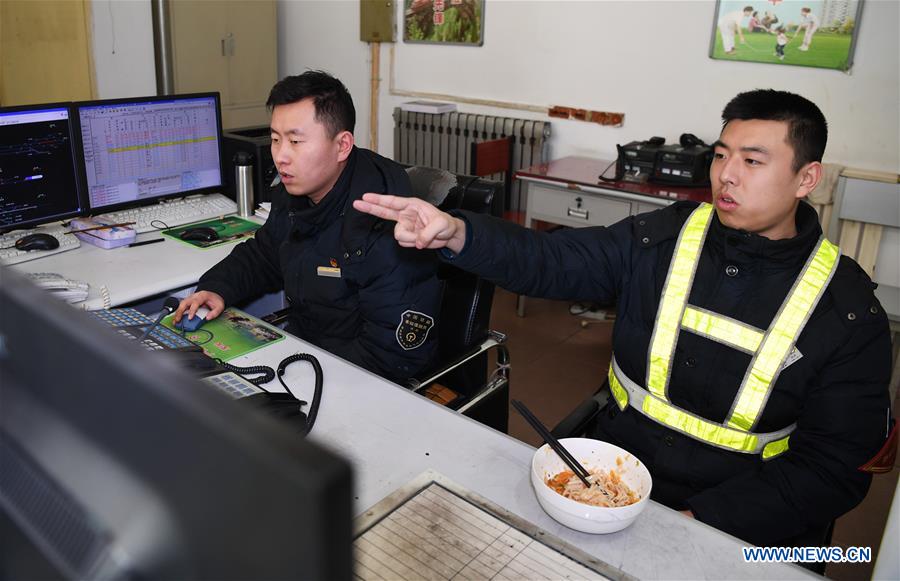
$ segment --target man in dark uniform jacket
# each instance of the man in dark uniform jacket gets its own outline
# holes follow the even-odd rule
[[[618,304],[613,337],[614,361],[608,381],[613,395],[589,432],[636,454],[651,470],[655,500],[759,546],[820,544],[830,522],[859,503],[868,490],[874,466],[869,462],[883,447],[890,427],[888,388],[892,354],[887,319],[873,292],[874,284],[853,260],[843,256],[824,238],[814,209],[801,201],[820,181],[827,130],[824,116],[812,102],[791,93],[761,90],[738,95],[723,111],[724,124],[710,170],[714,205],[685,202],[629,218],[608,228],[596,227],[541,233],[469,213],[444,214],[427,205],[386,196],[366,195],[356,208],[398,221],[394,234],[402,246],[441,248],[446,260],[520,294]]]
[[[192,316],[200,305],[211,309],[207,319],[216,318],[226,306],[266,293],[283,289],[291,306],[288,331],[366,369],[400,383],[428,365],[436,351],[435,319],[441,294],[434,257],[398,247],[392,238],[390,225],[379,218],[353,210],[351,203],[367,192],[397,192],[402,196],[412,195],[408,176],[401,166],[375,153],[354,146],[355,112],[350,94],[340,81],[319,70],[285,78],[273,86],[267,104],[271,112],[272,155],[282,182],[273,193],[271,214],[254,238],[235,247],[231,254],[201,277],[195,293],[182,301],[175,315],[176,322],[184,315]]]

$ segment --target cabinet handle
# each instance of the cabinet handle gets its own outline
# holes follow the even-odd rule
[[[579,208],[575,208],[569,207],[567,210],[567,215],[570,217],[574,217],[583,219],[588,221],[589,212],[588,210]]]
[[[235,42],[234,37],[232,33],[228,33],[225,37],[221,39],[221,56],[233,56],[235,51],[234,52]]]

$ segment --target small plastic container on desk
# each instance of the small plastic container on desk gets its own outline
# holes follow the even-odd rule
[[[75,218],[70,223],[70,230],[92,229],[84,232],[77,232],[73,234],[83,242],[106,249],[110,249],[127,245],[135,241],[136,232],[131,226],[111,226],[107,228],[101,227],[114,223],[95,218]]]

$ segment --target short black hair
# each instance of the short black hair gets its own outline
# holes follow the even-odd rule
[[[762,120],[783,121],[788,123],[787,140],[794,150],[793,170],[797,172],[808,163],[822,160],[827,141],[827,122],[822,112],[814,103],[799,95],[789,92],[770,89],[759,89],[739,94],[726,105],[722,113],[723,127],[733,120]]]
[[[320,70],[309,70],[299,75],[289,76],[277,82],[271,90],[266,105],[270,112],[275,106],[295,103],[307,98],[313,98],[317,121],[324,124],[332,137],[343,131],[354,132],[356,116],[353,102],[348,90],[342,82],[328,73]]]
[[[753,7],[749,5],[744,7],[743,12],[751,12],[753,11]]]

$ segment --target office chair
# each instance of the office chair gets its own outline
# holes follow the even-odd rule
[[[449,388],[451,399],[445,405],[504,433],[508,431],[509,369],[509,355],[503,334],[489,329],[494,284],[442,262],[437,274],[444,288],[438,330],[438,353],[435,365],[408,382],[413,391],[433,396],[440,387]],[[502,184],[469,176],[458,176],[442,169],[415,166],[407,168],[414,194],[445,211],[460,209],[496,215],[503,208],[495,203],[502,192]],[[489,377],[487,370],[488,352],[497,349],[497,368]]]

